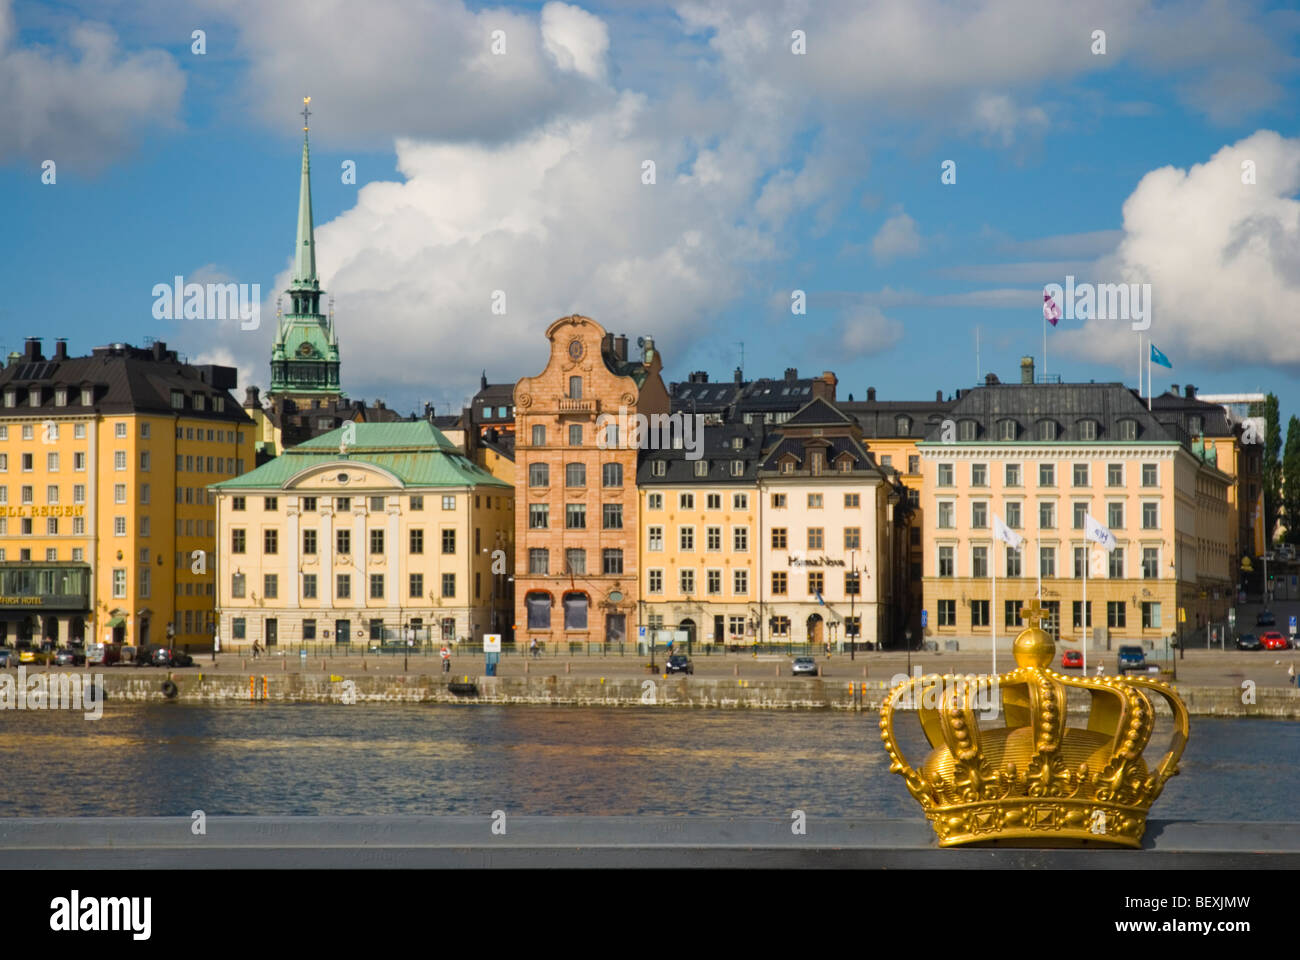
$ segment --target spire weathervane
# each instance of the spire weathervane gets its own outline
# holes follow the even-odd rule
[[[303,97],[304,109],[302,113],[304,120],[304,132],[308,132],[308,119],[311,114],[308,106],[311,100],[310,96]]]

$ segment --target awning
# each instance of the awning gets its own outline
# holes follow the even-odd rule
[[[122,617],[115,617],[108,621],[107,627],[114,628],[122,626],[125,626],[125,619]]]

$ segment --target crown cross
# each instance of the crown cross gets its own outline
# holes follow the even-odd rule
[[[1045,617],[1045,613],[1038,600],[1035,596],[1020,609],[1019,614],[1021,618],[1030,628],[1041,627],[1042,622]]]
[[[304,120],[304,131],[307,131],[308,127],[308,121],[310,114],[311,116],[308,106],[312,97],[308,96],[303,98],[304,106],[302,113]]]

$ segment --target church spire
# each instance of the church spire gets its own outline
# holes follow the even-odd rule
[[[316,268],[314,241],[314,226],[312,209],[308,133],[309,105],[311,97],[303,98],[304,138],[302,150],[302,160],[297,234],[291,290],[319,290],[319,285]]]

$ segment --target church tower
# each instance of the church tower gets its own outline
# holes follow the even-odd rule
[[[271,385],[267,395],[274,405],[277,400],[292,400],[299,409],[327,406],[341,399],[339,348],[332,315],[326,316],[320,310],[322,293],[317,275],[311,195],[308,126],[310,97],[305,97],[303,110],[304,128],[297,235],[291,284],[287,291],[291,301],[290,312],[277,318],[277,330],[271,357]]]

